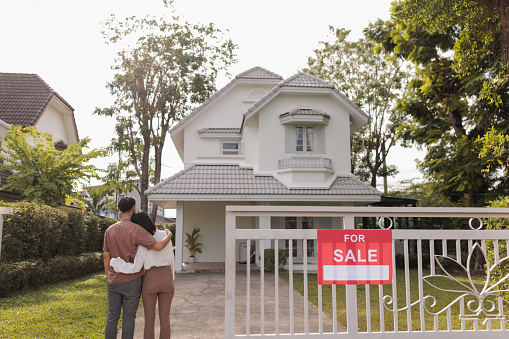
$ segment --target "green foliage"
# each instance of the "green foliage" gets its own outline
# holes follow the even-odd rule
[[[483,93],[483,88],[507,68],[501,62],[502,54],[495,41],[500,42],[500,18],[496,9],[491,8],[488,1],[469,1],[405,0],[392,4],[392,20],[369,31],[368,35],[380,43],[379,48],[391,52],[395,56],[414,62],[415,75],[397,106],[397,112],[407,120],[399,129],[399,134],[407,145],[415,144],[426,149],[427,153],[419,167],[431,185],[431,190],[444,201],[472,206],[481,206],[508,188],[508,181],[501,179],[496,168],[484,175],[480,172],[488,165],[486,159],[478,157],[474,149],[476,140],[483,135],[495,124],[504,134],[509,128],[506,112],[509,110],[509,83],[497,79],[497,99]]]
[[[7,264],[0,264],[0,297],[4,297],[16,291],[39,286],[50,283],[72,279],[100,271],[104,269],[102,255],[99,251],[94,253],[85,253],[78,256],[59,256],[48,259],[37,259]]]
[[[86,251],[91,252],[102,251],[103,237],[105,230],[117,220],[92,216],[83,216],[79,211],[68,211],[28,202],[20,202],[9,205],[13,207],[13,214],[4,216],[4,221],[1,258],[2,262],[14,262],[35,259],[45,259],[54,257],[58,254],[77,255]]]
[[[492,127],[484,136],[480,137],[476,140],[476,145],[479,152],[479,158],[485,158],[488,164],[484,170],[483,168],[483,173],[489,173],[491,168],[491,164],[493,163],[497,166],[505,168],[505,172],[507,176],[509,164],[509,135],[502,134],[496,131],[495,127]]]
[[[112,81],[108,83],[107,87],[115,98],[114,106],[102,109],[96,108],[95,114],[113,117],[117,120],[115,137],[111,142],[110,153],[127,156],[128,163],[119,163],[116,169],[122,173],[136,174],[140,181],[141,209],[147,210],[148,201],[144,193],[149,185],[149,180],[156,184],[161,180],[162,151],[169,128],[205,100],[216,90],[215,81],[220,72],[236,61],[234,52],[237,47],[230,39],[224,38],[223,33],[211,23],[207,25],[184,23],[180,17],[173,13],[168,17],[157,18],[153,17],[138,18],[132,17],[120,22],[114,17],[104,23],[103,34],[107,43],[116,44],[125,46],[118,54],[112,69],[115,73]],[[150,180],[150,172],[153,164],[153,180]],[[131,40],[135,44],[128,45]],[[167,5],[172,6],[171,0]]]
[[[1,156],[4,160],[0,170],[11,172],[6,185],[3,189],[22,192],[24,199],[56,207],[69,202],[73,192],[77,191],[78,185],[93,177],[97,176],[97,167],[88,163],[93,159],[104,156],[106,151],[95,149],[87,153],[84,152],[91,140],[86,137],[76,144],[70,145],[63,152],[55,149],[52,136],[47,133],[41,133],[34,127],[12,126],[3,141]]]
[[[60,243],[62,226],[67,220],[67,215],[64,211],[47,206],[28,202],[13,203],[13,214],[4,216],[3,234],[2,245],[1,260],[7,262],[19,261],[29,259],[46,258],[54,256],[58,253]]]
[[[101,185],[97,187],[86,187],[84,188],[86,196],[79,197],[81,201],[82,200],[86,207],[87,211],[93,214],[98,215],[103,211],[116,211],[115,202],[109,196],[114,193],[111,188],[106,185]]]
[[[67,214],[67,220],[63,224],[61,230],[61,236],[59,250],[59,254],[66,255],[77,255],[84,252],[86,248],[87,237],[83,214],[79,211],[68,211]]]
[[[195,227],[191,233],[185,233],[186,237],[185,243],[186,241],[185,247],[187,247],[190,253],[190,256],[194,256],[196,252],[201,253],[202,253],[202,248],[203,244],[197,240],[201,237],[200,230],[201,229]]]
[[[265,249],[264,252],[264,264],[265,270],[271,271],[275,271],[275,249]],[[284,249],[279,249],[278,254],[278,267],[281,268],[287,263],[288,255],[289,254],[288,250]]]
[[[394,165],[386,167],[386,160],[391,148],[396,142],[395,130],[401,124],[401,118],[395,114],[394,108],[409,77],[409,63],[392,57],[381,49],[376,54],[374,50],[377,43],[369,37],[354,42],[346,40],[350,31],[343,29],[338,29],[331,26],[330,31],[333,41],[320,41],[320,49],[315,50],[315,56],[308,58],[308,67],[304,71],[325,79],[332,83],[350,99],[367,113],[370,118],[367,125],[352,137],[352,161],[353,173],[363,180],[370,182],[372,186],[376,187],[377,176],[395,175],[397,171]],[[371,25],[369,29],[373,30],[384,23],[380,21]]]

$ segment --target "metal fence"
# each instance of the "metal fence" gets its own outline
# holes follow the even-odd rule
[[[318,338],[346,335],[350,338],[370,337],[389,338],[412,336],[412,338],[446,338],[455,337],[470,338],[488,331],[493,338],[506,337],[507,304],[502,287],[509,275],[509,263],[505,275],[496,276],[497,268],[506,265],[509,260],[509,230],[481,230],[484,218],[508,218],[509,209],[491,208],[422,208],[263,206],[226,206],[225,338],[268,336]],[[393,259],[393,280],[391,285],[316,285],[308,283],[317,279],[310,268],[307,248],[309,240],[317,240],[317,229],[240,229],[236,226],[238,217],[270,218],[275,217],[342,217],[344,229],[354,229],[357,217],[376,217],[381,228],[390,228],[397,218],[412,218],[413,229],[393,229],[393,253],[399,252]],[[273,273],[265,272],[264,254],[260,255],[257,265],[246,262],[246,272],[236,272],[237,240],[247,240],[247,253],[251,253],[251,241],[255,242],[262,254],[265,248],[274,249],[276,258],[280,248],[284,248],[293,253],[294,239],[301,247],[303,257],[297,273],[293,255],[289,255],[285,271],[275,265]],[[465,230],[418,229],[422,218],[464,218]],[[487,276],[478,278],[472,273],[476,264]],[[286,276],[286,281],[281,280],[280,275]],[[298,286],[300,293],[294,291]]]

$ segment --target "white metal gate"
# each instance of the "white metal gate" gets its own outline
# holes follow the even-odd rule
[[[509,231],[495,230],[481,230],[483,218],[509,218],[509,208],[423,208],[280,206],[226,206],[225,338],[265,336],[319,338],[346,335],[350,338],[372,337],[379,338],[391,338],[411,336],[415,338],[448,338],[452,337],[471,338],[487,332],[494,338],[507,337],[506,323],[507,317],[503,309],[508,303],[496,288],[508,278],[508,274],[493,281],[491,274],[496,266],[509,263]],[[387,225],[391,227],[395,218],[413,218],[414,229],[393,229],[393,251],[401,247],[402,269],[393,271],[393,281],[391,291],[381,285],[353,285],[325,287],[317,284],[316,296],[311,297],[308,286],[309,269],[306,254],[307,240],[317,240],[317,229],[237,229],[237,217],[289,217],[341,217],[345,229],[355,229],[355,217],[377,217],[381,226]],[[236,286],[240,279],[236,270],[236,243],[240,239],[247,240],[247,253],[251,253],[251,241],[255,241],[263,253],[263,248],[273,248],[276,254],[286,239],[289,246],[288,251],[292,253],[292,240],[302,241],[304,259],[302,263],[303,294],[302,313],[298,318],[295,313],[294,292],[294,264],[291,254],[288,259],[288,301],[280,302],[280,269],[275,265],[274,281],[270,281],[275,294],[266,296],[267,281],[263,254],[259,258],[259,271],[252,271],[254,265],[247,262],[246,266],[244,291],[239,291]],[[465,230],[419,230],[419,217],[446,218],[465,218]],[[484,257],[487,269],[487,280],[475,285],[471,273],[475,251]],[[324,299],[330,295],[332,306],[332,328],[324,329]],[[259,276],[257,299],[260,304],[258,311],[253,311],[252,302],[254,297],[252,272]],[[309,300],[316,297],[318,316],[311,320]],[[269,297],[272,328],[267,330],[267,299]],[[449,274],[446,263],[454,265],[465,272]],[[289,325],[283,330],[281,313],[289,314]],[[235,329],[239,318],[246,318],[241,331]],[[444,288],[440,282],[443,278],[456,287]],[[338,302],[344,303],[345,310],[339,309],[343,315],[338,314]],[[255,313],[259,323],[255,328],[251,325]],[[417,261],[416,269],[410,270],[411,260]],[[441,290],[439,301],[432,295]],[[237,302],[245,298],[241,309]],[[311,330],[311,322],[318,324]],[[396,255],[392,262],[396,268]],[[476,219],[481,225],[477,230]]]

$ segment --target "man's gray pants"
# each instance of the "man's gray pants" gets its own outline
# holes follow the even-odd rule
[[[122,333],[122,339],[132,339],[134,334],[135,322],[136,314],[141,294],[142,280],[142,276],[133,280],[123,283],[107,283],[107,295],[108,299],[107,306],[107,316],[105,334],[105,339],[117,339],[117,326],[121,313],[121,309],[123,309]]]

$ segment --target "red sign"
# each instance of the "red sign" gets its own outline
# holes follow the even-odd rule
[[[317,229],[318,271],[318,284],[392,284],[393,262],[392,239],[392,230],[331,230]]]

